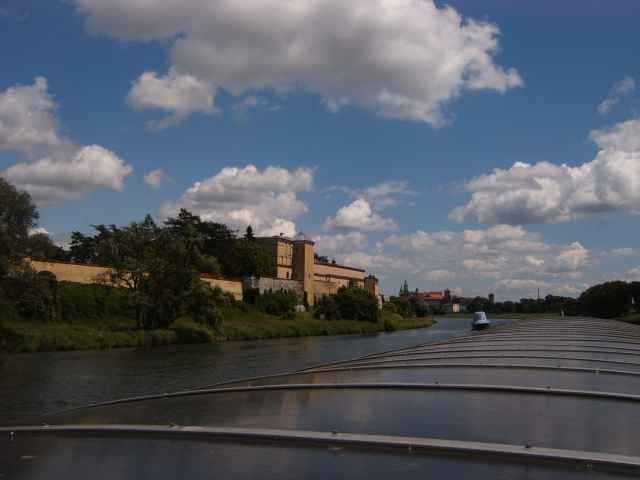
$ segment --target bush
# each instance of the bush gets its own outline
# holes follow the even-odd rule
[[[194,287],[190,295],[186,310],[195,322],[213,328],[218,331],[222,330],[223,316],[222,309],[223,309],[236,303],[232,295],[223,291],[218,287],[212,288],[203,282],[198,282]]]
[[[314,317],[319,319],[330,320],[337,320],[341,319],[340,312],[334,296],[330,295],[325,295],[319,299],[315,306],[314,311]]]
[[[211,331],[204,325],[184,320],[179,320],[170,328],[175,333],[178,343],[186,344],[201,343],[211,343],[215,341],[215,337]]]
[[[335,295],[322,297],[318,303],[314,312],[315,317],[330,320],[342,319],[362,321],[377,322],[379,317],[378,299],[372,293],[364,289],[357,287],[352,287],[346,288],[342,287]]]
[[[262,311],[268,314],[276,316],[291,316],[291,314],[295,314],[295,308],[298,303],[297,296],[295,292],[283,290],[282,291],[270,292],[266,292],[256,298],[256,306]]]

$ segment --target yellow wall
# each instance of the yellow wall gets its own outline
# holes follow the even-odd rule
[[[292,279],[293,277],[293,269],[290,267],[277,266],[277,278],[280,279]]]
[[[49,262],[30,260],[31,267],[38,272],[43,271],[48,271],[55,275],[58,281],[66,281],[84,284],[101,283],[108,283],[109,275],[111,269],[105,267],[59,262]],[[243,300],[242,283],[239,281],[213,278],[209,277],[201,277],[202,280],[212,286],[218,286],[224,291],[232,294],[236,300]]]
[[[48,271],[54,274],[59,281],[66,281],[85,284],[96,283],[103,283],[108,280],[111,269],[97,266],[76,264],[57,262],[48,262],[31,260],[30,263],[33,269],[38,272],[43,271]]]
[[[212,287],[219,287],[224,291],[232,294],[236,300],[241,301],[243,300],[243,296],[242,283],[241,281],[222,279],[207,277],[201,277],[202,281],[208,284]]]
[[[363,271],[350,269],[338,265],[324,264],[314,264],[314,276],[316,280],[322,280],[334,282],[342,286],[348,287],[351,281],[360,287],[364,287],[364,279],[367,274]]]

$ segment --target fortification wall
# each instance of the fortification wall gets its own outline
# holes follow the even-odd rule
[[[52,262],[33,260],[28,261],[32,267],[36,272],[48,271],[55,275],[58,281],[65,281],[85,284],[100,283],[104,283],[108,281],[111,269],[104,267],[89,265],[59,262]]]
[[[219,287],[224,291],[232,294],[236,300],[241,301],[243,300],[243,291],[242,282],[238,280],[231,280],[211,277],[209,276],[202,276],[201,279],[204,282],[208,284],[212,287]]]
[[[48,271],[55,275],[57,281],[65,281],[84,284],[103,283],[108,283],[111,269],[106,267],[81,264],[60,262],[52,262],[33,260],[29,260],[31,267],[38,272],[44,271]],[[212,286],[218,286],[224,291],[232,294],[239,301],[243,300],[242,287],[242,283],[239,281],[203,276],[202,280]]]
[[[246,289],[257,289],[260,294],[270,291],[291,291],[295,292],[300,302],[303,303],[304,293],[302,281],[275,278],[261,277],[247,277],[243,279],[242,285]]]

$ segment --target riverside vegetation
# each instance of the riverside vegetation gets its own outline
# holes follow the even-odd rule
[[[68,251],[55,245],[46,234],[29,234],[37,224],[38,213],[29,196],[0,178],[0,351],[18,352],[148,346],[297,336],[366,333],[430,326],[433,319],[395,311],[391,306],[379,311],[376,298],[369,292],[355,287],[342,289],[333,297],[321,302],[313,312],[295,312],[296,297],[287,291],[248,295],[248,302],[239,302],[218,288],[213,289],[199,279],[202,274],[238,277],[246,275],[273,276],[275,269],[273,261],[257,242],[250,227],[240,239],[227,225],[205,221],[185,210],[158,226],[149,215],[142,221],[119,227],[112,225],[94,225],[95,235],[73,232]],[[69,261],[110,267],[113,273],[100,284],[86,285],[58,281],[48,272],[35,273],[23,259],[27,256],[43,259]]]

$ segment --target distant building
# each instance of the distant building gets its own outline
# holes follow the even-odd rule
[[[277,279],[301,281],[304,294],[304,302],[308,305],[313,305],[321,296],[337,293],[338,289],[342,287],[355,286],[369,290],[381,301],[377,278],[371,275],[367,276],[365,270],[358,268],[325,261],[325,257],[315,256],[315,243],[302,233],[292,239],[283,236],[261,237],[256,239],[267,248],[276,260]]]

